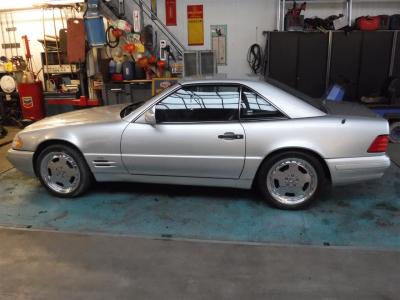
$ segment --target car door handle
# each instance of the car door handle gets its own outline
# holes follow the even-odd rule
[[[236,134],[232,132],[226,132],[222,135],[218,135],[218,138],[221,139],[231,140],[238,139],[243,139],[243,135],[241,134]]]

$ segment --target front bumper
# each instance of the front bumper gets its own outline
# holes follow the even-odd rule
[[[354,183],[369,180],[381,178],[386,170],[390,167],[390,160],[388,156],[384,155],[380,155],[378,156],[368,157],[348,158],[330,159],[326,159],[326,161],[330,171],[333,185],[341,185]]]
[[[15,167],[15,168],[24,173],[30,176],[34,177],[36,176],[34,171],[33,162],[33,158],[34,152],[28,151],[24,151],[9,149],[7,154],[7,158]]]

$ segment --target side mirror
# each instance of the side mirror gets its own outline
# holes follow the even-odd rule
[[[146,123],[151,125],[155,125],[157,122],[156,123],[155,113],[155,109],[153,106],[152,108],[146,111],[144,115]]]

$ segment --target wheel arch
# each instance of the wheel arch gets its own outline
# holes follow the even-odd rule
[[[332,180],[331,173],[328,166],[326,162],[321,155],[317,152],[313,150],[307,149],[309,148],[295,147],[286,147],[284,148],[280,148],[273,151],[267,154],[264,158],[259,165],[253,180],[253,186],[254,186],[261,168],[265,161],[269,160],[273,156],[287,152],[293,151],[302,152],[312,156],[316,158],[320,162],[325,174],[327,181],[328,179],[331,184]]]
[[[68,141],[60,139],[50,139],[48,140],[42,141],[37,147],[34,153],[33,158],[33,165],[34,171],[36,176],[38,176],[37,167],[37,160],[39,155],[43,150],[52,145],[64,145],[70,147],[74,149],[80,153],[86,162],[86,160],[82,151],[75,145],[72,143]],[[90,168],[89,169],[91,172]]]

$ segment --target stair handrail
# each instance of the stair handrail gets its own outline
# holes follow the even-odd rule
[[[169,38],[171,43],[182,56],[185,50],[186,51],[185,47],[179,40],[158,17],[147,4],[142,1],[144,0],[132,0],[134,3],[140,7],[145,8],[143,11],[164,34],[165,35]],[[179,47],[173,44],[176,43]],[[158,23],[154,22],[157,21]]]

